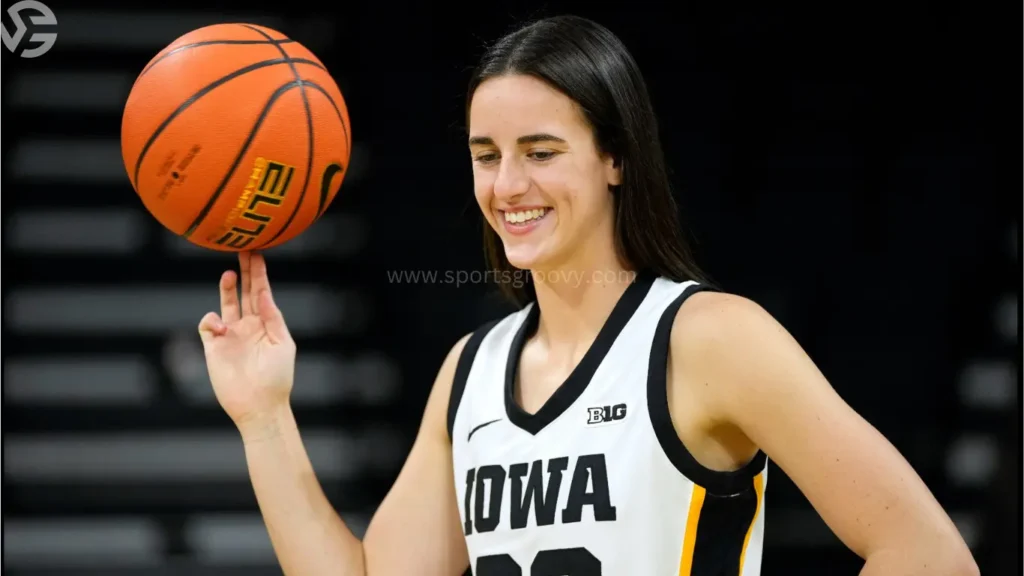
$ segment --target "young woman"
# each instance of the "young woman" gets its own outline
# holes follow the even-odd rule
[[[794,340],[760,306],[703,284],[683,242],[661,152],[655,119],[641,74],[627,50],[611,32],[583,18],[562,17],[539,21],[500,40],[485,56],[470,85],[467,110],[476,199],[486,222],[485,247],[492,267],[501,272],[530,271],[532,283],[510,291],[525,307],[460,339],[441,366],[415,443],[395,484],[377,511],[362,542],[351,534],[320,491],[289,406],[296,349],[273,298],[262,255],[241,254],[241,299],[233,271],[221,278],[222,314],[209,313],[199,326],[216,395],[241,432],[255,491],[280,563],[288,575],[457,576],[471,566],[476,576],[754,575],[760,572],[767,457],[790,475],[841,540],[866,561],[863,575],[976,574],[976,565],[956,529],[914,471],[890,444],[842,401]]]

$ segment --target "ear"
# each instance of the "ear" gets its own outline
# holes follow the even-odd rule
[[[622,181],[622,170],[621,163],[615,158],[609,155],[604,158],[605,176],[608,186],[613,187],[620,186]]]

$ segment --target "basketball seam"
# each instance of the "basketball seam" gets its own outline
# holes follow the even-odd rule
[[[314,150],[314,131],[311,108],[304,81],[299,73],[297,68],[292,62],[291,56],[279,45],[275,44],[275,47],[288,62],[289,66],[298,85],[303,102],[307,123],[307,135],[308,139],[307,154],[307,162],[303,185],[298,200],[290,215],[280,229],[269,239],[253,249],[259,249],[271,243],[284,234],[293,222],[305,199],[311,176]],[[260,29],[250,25],[242,25],[270,40],[270,36]]]
[[[170,125],[173,120],[179,116],[192,105],[217,88],[235,79],[253,71],[285,63],[285,59],[272,59],[252,64],[239,69],[224,76],[203,87],[175,109],[157,128],[144,145],[138,156],[132,178],[133,185],[139,190],[139,173],[146,154],[159,137]],[[300,63],[312,65],[320,69],[324,69],[322,65],[310,60],[305,59]]]
[[[351,150],[351,137],[344,119],[343,118],[340,109],[329,93],[323,87],[312,81],[308,80],[304,80],[306,85],[315,89],[325,96],[335,111],[340,123],[346,139],[346,144]],[[323,69],[326,73],[326,69],[321,67],[322,71]]]
[[[157,64],[172,55],[187,50],[205,46],[216,45],[265,45],[289,43],[294,43],[294,40],[288,38],[279,40],[214,40],[202,41],[183,45],[175,48],[165,54],[163,54],[158,57],[143,69],[136,81],[152,69]]]
[[[292,81],[277,88],[262,110],[242,147],[224,178],[196,217],[191,225],[182,236],[186,238],[190,237],[207,216],[219,197],[223,192],[234,173],[237,169],[263,123],[276,101],[290,90],[298,86],[298,82]]]
[[[306,81],[307,85],[325,96],[334,109],[346,139],[346,145],[351,153],[351,144],[346,124],[337,105],[323,87],[311,81]],[[325,210],[329,193],[329,180],[327,188],[324,188],[325,184],[322,179],[318,208],[314,222],[320,218]],[[333,179],[333,173],[331,178]]]
[[[345,137],[346,145],[350,152],[352,147],[351,134],[338,106],[331,95],[321,86],[314,82],[298,76],[296,71],[293,67],[293,73],[297,74],[296,79],[301,81],[304,85],[315,89],[326,98],[334,110]],[[304,187],[300,198],[299,205],[285,224],[276,235],[260,246],[265,246],[278,238],[290,225],[303,201],[306,188]],[[324,190],[322,181],[317,211],[313,221],[317,221],[322,215],[324,211],[329,190]],[[269,36],[254,26],[242,24],[246,27],[265,38],[269,38]],[[277,48],[287,59],[291,56],[281,48],[279,43]],[[309,164],[311,168],[313,150],[311,144]],[[326,67],[318,66],[322,71],[327,72]],[[306,179],[306,187],[309,183],[309,175]],[[252,42],[266,42],[266,40],[260,41],[255,40]],[[312,144],[312,134],[309,140]],[[295,59],[297,63],[301,59]],[[304,89],[304,101],[306,98]]]

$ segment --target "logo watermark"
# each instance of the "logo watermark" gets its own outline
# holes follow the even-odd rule
[[[43,55],[52,48],[57,38],[57,32],[33,32],[26,37],[29,28],[22,17],[22,13],[26,11],[39,13],[29,15],[28,20],[34,26],[54,26],[58,23],[56,17],[50,8],[36,0],[20,0],[8,8],[7,12],[14,26],[13,34],[9,32],[8,28],[0,22],[0,32],[4,46],[11,52],[17,54],[20,46],[24,43],[38,43],[38,45],[26,48],[19,53],[21,58],[33,58]]]

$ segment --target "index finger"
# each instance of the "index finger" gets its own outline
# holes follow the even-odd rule
[[[239,252],[239,264],[241,280],[241,312],[242,316],[248,316],[256,314],[255,310],[254,295],[252,291],[251,253],[247,252]]]
[[[251,293],[254,299],[258,297],[261,292],[270,290],[270,285],[266,262],[262,254],[263,253],[255,252],[251,255],[250,267],[251,287]]]

